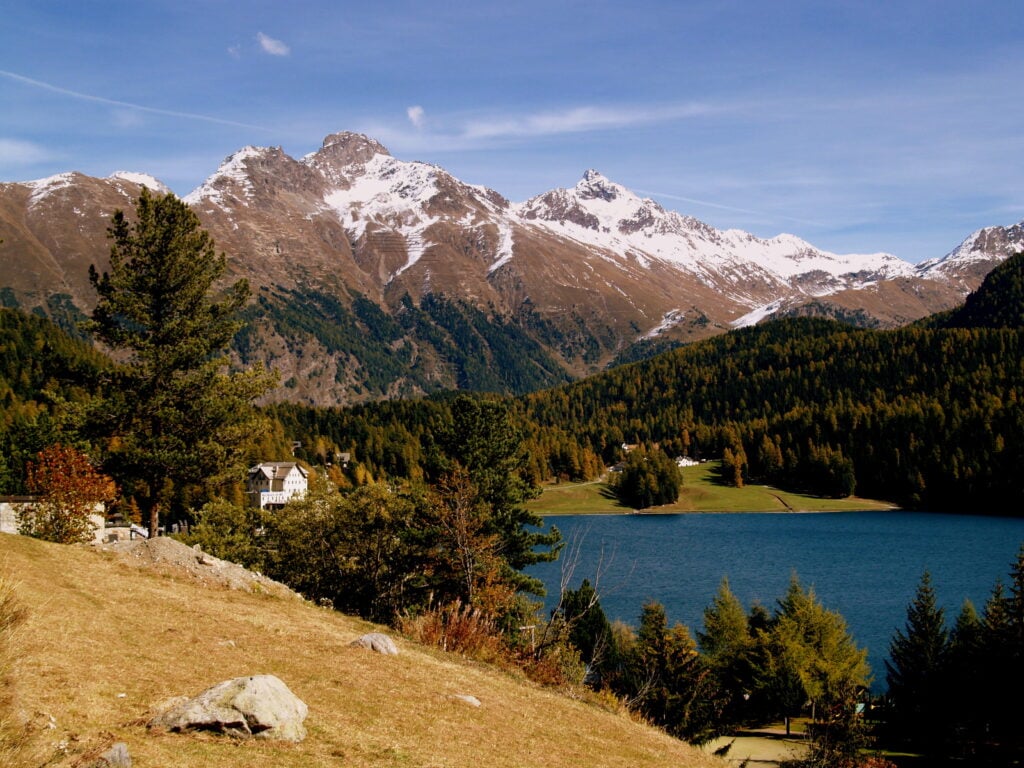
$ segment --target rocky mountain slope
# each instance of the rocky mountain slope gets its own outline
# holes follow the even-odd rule
[[[246,147],[227,158],[217,171],[185,198],[228,256],[233,276],[246,276],[257,290],[249,314],[250,326],[235,342],[241,361],[263,359],[281,370],[285,386],[276,396],[324,404],[420,393],[450,387],[523,391],[593,372],[642,343],[654,348],[707,336],[782,313],[826,315],[881,327],[898,325],[959,303],[993,266],[1024,245],[1022,226],[981,230],[947,256],[915,266],[887,254],[841,255],[827,253],[790,234],[765,240],[737,230],[721,231],[637,196],[592,170],[574,188],[553,190],[516,205],[489,189],[463,183],[436,165],[399,160],[373,139],[350,132],[328,136],[318,151],[296,160],[277,148]],[[95,302],[87,278],[88,264],[106,262],[105,222],[115,208],[128,208],[142,185],[163,189],[154,178],[122,172],[103,180],[70,173],[35,182],[0,184],[1,303],[44,312],[68,327]]]

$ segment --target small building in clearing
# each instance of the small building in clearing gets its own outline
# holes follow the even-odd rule
[[[295,462],[262,462],[249,469],[247,488],[250,504],[261,509],[279,509],[293,498],[303,498],[308,488],[308,471]]]

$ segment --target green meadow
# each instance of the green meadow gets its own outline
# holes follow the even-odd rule
[[[684,487],[676,503],[642,510],[649,513],[756,512],[809,512],[883,510],[896,508],[891,503],[855,497],[841,499],[825,498],[786,491],[770,486],[753,484],[738,488],[728,486],[718,480],[719,462],[714,461],[683,469]],[[619,502],[605,480],[580,483],[558,483],[545,486],[541,495],[526,505],[534,512],[544,515],[590,514],[627,514],[635,511]]]

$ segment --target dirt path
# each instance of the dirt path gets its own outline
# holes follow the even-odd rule
[[[745,763],[752,768],[756,766],[777,767],[783,761],[798,758],[804,755],[807,749],[806,742],[799,736],[787,737],[780,735],[765,733],[721,737],[703,746],[704,750],[712,754],[716,753],[729,764],[738,766]]]

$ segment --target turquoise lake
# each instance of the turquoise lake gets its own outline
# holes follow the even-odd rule
[[[652,599],[664,604],[670,621],[686,623],[694,637],[702,625],[702,615],[724,576],[747,609],[756,601],[772,610],[795,572],[804,586],[812,586],[820,602],[843,615],[858,646],[867,647],[876,691],[885,690],[885,660],[893,633],[905,625],[907,607],[925,570],[930,571],[937,595],[951,626],[965,598],[972,601],[980,613],[997,579],[1006,583],[1010,567],[1024,539],[1024,519],[906,512],[845,512],[841,513],[751,513],[666,515],[562,516],[546,518],[546,524],[557,526],[569,543],[566,549],[579,548],[578,560],[570,586],[578,587],[584,577],[593,582],[601,564],[599,584],[601,603],[610,620],[619,619],[635,626],[643,603]],[[557,592],[563,564],[559,562],[531,567],[529,572],[543,580],[551,594]]]

